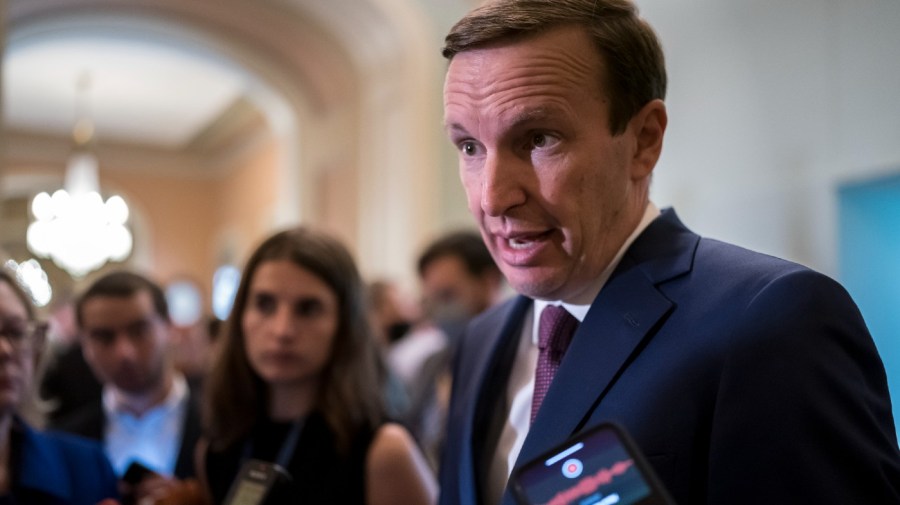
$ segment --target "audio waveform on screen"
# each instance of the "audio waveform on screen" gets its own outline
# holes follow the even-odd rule
[[[615,478],[622,475],[635,464],[632,459],[626,459],[615,463],[608,468],[603,468],[594,474],[586,476],[581,479],[572,487],[562,490],[555,495],[546,505],[566,505],[573,502],[577,499],[591,494],[597,491],[600,487],[612,483]]]

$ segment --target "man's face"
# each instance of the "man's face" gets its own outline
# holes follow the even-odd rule
[[[140,291],[129,297],[99,296],[87,299],[82,308],[82,339],[85,358],[102,383],[110,383],[127,394],[138,395],[150,393],[161,387],[165,377],[166,356],[171,326],[154,309],[151,294],[146,291]]]
[[[459,153],[461,179],[467,194],[469,209],[478,222],[486,245],[510,283],[519,292],[535,298],[590,302],[585,296],[638,222],[646,205],[651,164],[634,162],[639,143],[633,119],[624,133],[613,137],[608,126],[609,102],[601,87],[603,63],[584,30],[565,27],[519,41],[459,53],[451,61],[445,83],[444,97],[446,130]]]
[[[487,275],[481,277],[473,275],[466,267],[462,259],[456,256],[447,255],[436,258],[427,264],[422,273],[421,280],[425,308],[432,317],[451,316],[470,318],[485,310],[491,303],[496,288],[494,279]]]

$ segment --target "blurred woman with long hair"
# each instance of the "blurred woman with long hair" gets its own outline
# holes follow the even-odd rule
[[[337,240],[323,233],[303,227],[280,232],[263,242],[248,260],[207,383],[206,399],[207,441],[198,451],[211,500],[222,504],[235,483],[248,478],[247,466],[260,463],[277,474],[265,503],[332,503],[378,505],[427,504],[436,501],[436,485],[428,466],[406,429],[386,420],[378,353],[367,317],[365,288],[351,255]]]

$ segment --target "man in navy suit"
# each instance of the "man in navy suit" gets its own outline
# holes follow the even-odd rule
[[[508,281],[522,296],[483,314],[470,325],[458,351],[441,477],[442,505],[514,503],[506,482],[513,468],[601,421],[617,421],[629,431],[677,503],[735,505],[755,503],[900,503],[900,460],[883,365],[857,308],[839,283],[801,266],[695,235],[684,226],[672,209],[661,211],[648,199],[651,175],[661,151],[668,118],[664,102],[666,75],[662,51],[653,31],[627,0],[496,0],[478,8],[456,24],[447,37],[443,55],[450,60],[444,89],[445,127],[459,154],[461,178],[484,240]],[[534,396],[540,318],[548,306],[562,306],[578,325],[541,402]]]

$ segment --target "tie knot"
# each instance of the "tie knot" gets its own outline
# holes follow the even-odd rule
[[[548,350],[551,354],[555,361],[559,361],[564,353],[579,323],[580,322],[564,308],[560,306],[551,306],[544,307],[540,317],[538,346],[541,351]]]

